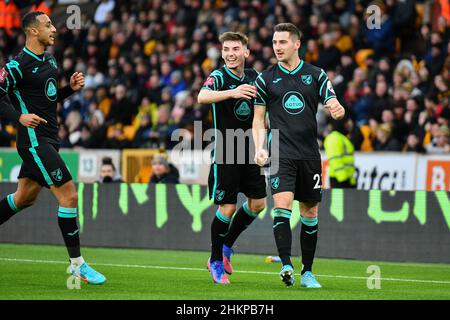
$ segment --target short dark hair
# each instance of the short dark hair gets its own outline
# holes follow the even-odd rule
[[[290,23],[279,23],[281,24],[277,24],[274,28],[274,32],[289,32],[290,35],[299,40],[301,40],[301,34],[299,30],[294,24]]]
[[[103,157],[102,160],[102,166],[105,165],[110,165],[115,172],[116,170],[116,169],[114,165],[111,157]]]
[[[35,24],[36,24],[37,20],[36,18],[41,15],[45,15],[45,13],[41,11],[32,11],[25,14],[25,15],[22,19],[22,26],[23,30],[25,30],[31,26]]]
[[[225,32],[219,36],[219,41],[222,45],[225,41],[239,41],[245,46],[249,45],[248,44],[248,37],[245,35],[239,32]]]

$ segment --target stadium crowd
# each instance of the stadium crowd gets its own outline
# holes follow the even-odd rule
[[[197,105],[197,94],[208,74],[222,63],[218,35],[226,31],[240,31],[249,36],[250,55],[246,65],[260,71],[276,62],[272,49],[272,29],[277,23],[292,22],[302,30],[301,58],[324,69],[332,82],[337,95],[348,111],[347,128],[357,151],[408,151],[438,153],[450,153],[450,45],[449,41],[450,11],[448,1],[287,0],[278,1],[186,0],[153,0],[145,1],[103,0],[87,11],[81,2],[81,28],[70,30],[66,24],[67,15],[57,16],[58,3],[47,5],[58,30],[58,39],[55,46],[50,49],[60,65],[60,84],[65,85],[73,71],[82,71],[86,77],[86,88],[61,104],[58,110],[62,147],[103,148],[172,148],[171,133],[181,127],[193,134],[194,121],[202,121],[204,131],[213,125],[208,106]],[[25,38],[16,25],[6,25],[0,16],[0,66],[23,48]],[[0,145],[8,146],[14,143],[14,125],[1,118]],[[328,132],[329,114],[319,109],[318,117],[320,144]],[[379,27],[371,28],[372,17],[366,9],[374,3],[381,12]],[[29,1],[0,1],[0,7],[16,5],[16,13],[30,8]],[[36,9],[42,9],[42,1],[32,1]]]

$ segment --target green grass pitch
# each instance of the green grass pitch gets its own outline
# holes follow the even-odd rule
[[[80,289],[68,289],[67,282],[69,276],[66,272],[68,265],[67,255],[64,246],[0,244],[0,299],[104,299],[197,300],[229,300],[238,299],[265,300],[288,299],[302,300],[317,299],[352,299],[377,300],[382,299],[421,300],[450,299],[450,264],[395,263],[329,259],[315,259],[314,270],[317,278],[322,285],[322,289],[302,289],[299,284],[300,276],[296,273],[296,285],[287,289],[279,279],[278,275],[280,263],[264,263],[264,256],[241,254],[237,253],[233,258],[234,274],[230,276],[231,286],[214,285],[205,265],[208,256],[206,252],[149,250],[98,248],[85,248],[81,251],[87,262],[104,274],[108,279],[104,285],[96,286],[81,283]],[[380,267],[380,289],[368,289],[367,284],[369,275],[366,271],[371,264]],[[300,271],[300,262],[298,257],[294,259],[296,272]]]

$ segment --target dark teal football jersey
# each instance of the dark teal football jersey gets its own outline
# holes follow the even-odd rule
[[[7,94],[15,110],[15,121],[22,114],[33,113],[47,120],[47,124],[42,123],[34,129],[27,128],[19,124],[17,136],[17,147],[34,147],[42,143],[46,143],[59,144],[58,134],[57,111],[57,103],[74,92],[68,86],[62,89],[58,89],[57,81],[58,67],[55,59],[50,53],[46,52],[41,55],[36,55],[25,47],[16,57],[8,62],[0,71],[0,100]]]
[[[333,87],[324,70],[305,62],[301,60],[299,66],[290,72],[278,63],[270,67],[259,75],[256,81],[258,92],[254,104],[266,106],[269,117],[270,130],[279,129],[279,145],[269,144],[272,152],[274,147],[279,147],[279,158],[306,160],[320,160],[319,146],[317,140],[317,124],[316,115],[319,103],[325,104],[330,99],[336,97]]]
[[[245,151],[245,163],[249,163],[249,151],[250,145],[253,146],[252,141],[251,132],[253,117],[253,99],[230,99],[211,104],[214,128],[219,132],[223,138],[223,142],[217,139],[213,154],[213,162],[225,163],[227,150],[234,149],[234,164],[239,158],[244,159],[236,153]],[[224,66],[212,72],[204,83],[202,89],[221,91],[233,89],[243,84],[250,84],[254,85],[258,72],[253,69],[245,69],[242,78],[240,78],[234,74],[224,65]],[[245,139],[245,147],[237,148],[240,141],[244,141],[242,138],[244,133],[248,134]],[[233,137],[229,134],[227,139],[227,129],[235,130],[236,137]]]

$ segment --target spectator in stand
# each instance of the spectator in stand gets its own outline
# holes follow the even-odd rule
[[[426,147],[427,152],[431,154],[449,154],[450,152],[450,132],[449,127],[445,126],[441,126],[436,130],[435,130],[433,134],[433,138],[430,144],[429,143]]]
[[[83,142],[82,146],[85,148],[102,148],[104,144],[106,137],[106,128],[104,124],[104,115],[100,110],[96,110],[90,117],[88,125],[89,137]]]
[[[339,63],[341,54],[335,45],[335,39],[331,33],[326,33],[321,36],[322,44],[323,48],[320,50],[319,57],[316,63],[318,67],[320,67],[326,70],[336,68]]]
[[[388,15],[386,6],[383,1],[377,0],[372,2],[372,4],[376,5],[380,8],[381,16],[381,25],[375,28],[373,27],[368,27],[370,23],[364,23],[365,29],[365,36],[370,47],[374,49],[376,54],[380,55],[384,53],[393,53],[395,49],[394,42],[394,32],[392,18]],[[369,16],[365,17],[369,19]]]
[[[169,88],[171,88],[171,92],[173,96],[175,96],[180,92],[186,90],[187,87],[186,84],[182,78],[182,72],[177,70],[172,73],[170,77],[170,83]]]
[[[149,183],[155,184],[160,183],[171,184],[175,184],[179,183],[179,173],[176,167],[169,163],[165,157],[159,156],[155,156],[152,161],[152,175]]]
[[[132,120],[133,115],[135,114],[133,106],[126,96],[126,87],[121,84],[115,87],[115,98],[111,106],[111,109],[107,120],[114,124],[119,123],[125,125],[130,125]]]
[[[152,147],[151,143],[152,133],[152,124],[150,115],[148,113],[144,113],[139,119],[139,125],[134,137],[133,142],[133,147],[138,148],[150,148]]]
[[[404,152],[409,152],[426,153],[426,151],[421,142],[421,140],[418,135],[414,133],[410,133],[408,136],[407,141],[403,149]]]
[[[120,177],[112,160],[110,157],[104,157],[103,159],[102,157],[102,162],[100,170],[99,181],[101,183],[119,183],[123,182]]]
[[[401,151],[400,143],[399,142],[396,138],[392,137],[392,129],[390,124],[382,124],[377,127],[376,132],[376,138],[374,142],[374,147],[376,151]]]
[[[383,111],[387,108],[393,110],[395,119],[392,133],[403,145],[413,133],[427,145],[435,136],[431,134],[431,122],[449,126],[450,49],[448,15],[446,10],[429,1],[327,1],[177,1],[97,0],[95,8],[90,8],[93,2],[82,3],[81,29],[68,30],[63,19],[58,27],[60,40],[52,50],[62,69],[57,81],[62,85],[68,83],[68,78],[75,70],[86,73],[86,86],[91,88],[66,100],[58,110],[61,124],[67,123],[69,142],[65,145],[77,144],[83,132],[83,137],[94,134],[92,130],[92,109],[98,109],[104,114],[106,127],[116,123],[123,127],[131,124],[137,132],[141,119],[133,120],[144,97],[148,97],[155,107],[170,116],[163,126],[176,127],[176,123],[191,131],[193,120],[201,120],[204,129],[212,127],[212,115],[201,107],[191,103],[207,75],[220,65],[220,54],[215,40],[222,31],[238,31],[248,34],[251,54],[247,60],[247,67],[261,71],[275,62],[271,47],[273,26],[281,22],[293,22],[303,31],[300,53],[304,60],[323,67],[354,123],[354,132],[365,136],[360,149],[371,151],[371,126],[380,124]],[[23,34],[10,27],[5,27],[0,18],[0,64],[6,62],[22,49],[25,44]],[[381,28],[368,29],[367,5],[376,4],[382,9]],[[124,137],[117,128],[115,142],[107,146],[120,148],[131,143],[132,136],[126,128]],[[10,1],[8,10],[14,9],[15,15],[30,9],[26,1]],[[159,138],[153,137],[141,146],[160,145]],[[156,134],[157,119],[151,116],[152,134]],[[426,99],[422,108],[422,99],[434,94],[432,106]],[[406,110],[416,108],[411,98],[419,101],[417,110]],[[69,123],[68,118],[75,118],[75,126]],[[114,129],[106,129],[111,139]],[[37,1],[36,5],[44,5],[48,1]],[[164,145],[168,148],[174,146],[166,141]],[[186,91],[183,99],[176,97]],[[76,114],[82,114],[80,123]],[[63,129],[60,136],[67,137]],[[321,132],[320,141],[325,138]]]
[[[388,84],[384,81],[380,81],[376,83],[375,90],[374,94],[372,96],[370,108],[369,113],[370,118],[380,122],[381,118],[381,115],[383,111],[392,107],[392,102],[389,96],[388,91]]]
[[[121,123],[117,123],[111,127],[111,134],[107,136],[107,140],[105,141],[104,148],[111,149],[119,149],[130,148],[131,146],[131,141],[127,140],[124,133],[123,126]]]

